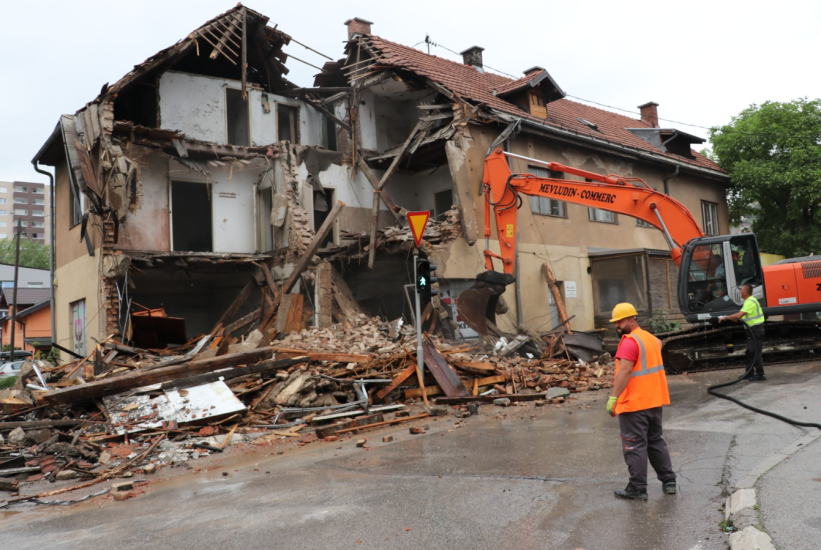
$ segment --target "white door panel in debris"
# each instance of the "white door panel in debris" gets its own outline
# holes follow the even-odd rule
[[[223,181],[213,186],[213,210],[214,252],[255,253],[254,214],[255,191],[253,180],[257,175],[250,172],[244,173],[234,173],[231,181]]]

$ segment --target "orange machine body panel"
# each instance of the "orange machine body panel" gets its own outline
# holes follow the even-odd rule
[[[821,261],[809,261],[805,262],[771,265],[763,268],[767,307],[772,308],[821,302]]]

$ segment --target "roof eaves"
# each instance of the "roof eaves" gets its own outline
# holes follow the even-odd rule
[[[716,178],[729,181],[729,174],[720,169],[716,170],[701,166],[683,159],[679,160],[669,155],[659,154],[622,144],[617,143],[602,137],[593,136],[579,133],[572,130],[544,122],[537,121],[530,117],[523,117],[507,113],[498,113],[511,117],[521,118],[524,123],[535,128],[562,135],[571,139],[589,142],[606,148],[620,150],[665,164],[676,165]]]

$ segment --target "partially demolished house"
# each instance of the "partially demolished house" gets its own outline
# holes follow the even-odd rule
[[[237,340],[254,320],[267,327],[280,304],[292,293],[305,297],[287,319],[289,329],[343,323],[360,313],[412,320],[407,293],[412,240],[402,212],[429,209],[435,216],[421,251],[438,263],[442,300],[435,297],[428,327],[464,336],[453,322],[453,298],[483,269],[481,232],[484,197],[479,193],[484,157],[493,143],[526,157],[550,160],[593,171],[638,176],[704,215],[707,231],[727,232],[726,173],[689,147],[703,140],[675,129],[659,127],[655,104],[643,105],[641,121],[569,101],[545,69],[536,66],[516,81],[484,70],[481,47],[464,51],[464,64],[446,60],[371,35],[371,23],[359,18],[347,20],[348,40],[342,60],[327,63],[309,89],[286,80],[288,55],[281,49],[293,39],[263,15],[239,4],[140,64],[73,115],[64,115],[32,162],[55,167],[55,341],[86,357],[93,343],[114,335],[144,347],[175,345],[212,331],[228,310],[240,320],[220,329]],[[571,327],[588,330],[614,298],[631,299],[648,310],[650,264],[632,262],[628,275],[604,274],[597,288],[588,254],[625,249],[664,249],[660,233],[609,213],[536,199],[520,211],[520,278],[505,294],[508,311],[499,326],[513,332],[520,325],[543,331],[557,324],[543,272],[548,262],[563,289]],[[676,311],[675,292],[667,292],[668,302],[654,307]],[[675,284],[674,266],[665,265],[668,289]],[[517,161],[516,171],[542,170]]]

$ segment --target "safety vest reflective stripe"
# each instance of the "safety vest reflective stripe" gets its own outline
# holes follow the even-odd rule
[[[638,343],[640,349],[641,365],[640,370],[635,370],[631,373],[631,377],[643,376],[665,370],[663,364],[648,368],[645,349],[641,338],[634,338],[634,341]]]

